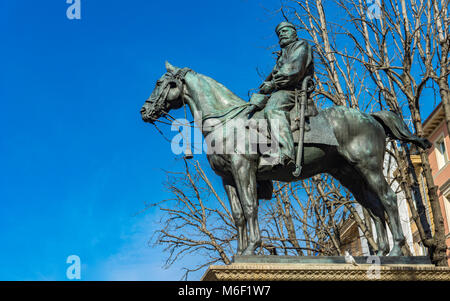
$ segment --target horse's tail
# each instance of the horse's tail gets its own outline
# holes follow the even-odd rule
[[[389,111],[379,111],[370,115],[373,117],[382,125],[387,135],[392,138],[398,140],[405,142],[410,142],[419,147],[423,149],[427,149],[432,146],[431,142],[425,138],[421,138],[411,133],[406,125],[400,117],[394,113]]]

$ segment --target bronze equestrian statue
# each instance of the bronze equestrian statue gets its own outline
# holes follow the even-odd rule
[[[272,162],[278,162],[287,169],[294,166],[296,160],[294,150],[294,142],[289,115],[296,102],[298,95],[298,90],[302,91],[302,83],[307,79],[313,77],[314,72],[313,55],[312,48],[307,41],[298,39],[296,30],[293,24],[286,22],[282,22],[276,27],[275,31],[278,36],[281,51],[277,53],[278,57],[276,64],[272,71],[260,87],[260,94],[253,94],[247,113],[251,114],[258,110],[264,109],[264,116],[268,122],[270,130],[272,120],[279,122],[279,131],[270,131],[271,138],[274,141],[278,141],[280,148],[280,153],[271,154],[272,158]],[[304,117],[314,116],[318,113],[315,105],[309,96],[308,101],[307,106],[304,113]],[[307,123],[300,126],[306,126],[306,130],[309,130]],[[263,97],[268,93],[271,97]]]
[[[297,88],[302,96],[307,94],[307,84],[298,85],[297,80],[302,80],[308,72],[312,72],[312,63],[309,59],[310,47],[302,41],[287,42],[288,36],[293,37],[293,32],[287,33],[281,29],[293,29],[293,27],[282,23],[277,29],[282,51],[274,70],[260,88],[262,102],[267,101],[266,107],[257,101],[245,102],[221,84],[209,77],[195,72],[188,68],[177,68],[166,62],[167,72],[158,80],[152,93],[141,109],[142,120],[153,123],[173,110],[188,106],[198,126],[211,145],[223,145],[225,152],[208,151],[207,158],[214,172],[222,178],[224,187],[230,202],[233,218],[238,230],[237,255],[252,255],[261,244],[261,239],[258,221],[258,199],[272,199],[272,180],[288,182],[303,180],[321,173],[329,173],[351,191],[357,201],[368,210],[375,223],[377,233],[378,255],[385,255],[400,256],[405,239],[401,227],[398,212],[396,195],[383,176],[383,163],[387,137],[414,144],[425,149],[431,146],[429,141],[411,134],[401,118],[389,111],[367,114],[351,108],[336,106],[316,112],[310,111],[304,120],[309,121],[309,130],[288,127],[298,121]],[[277,162],[271,165],[262,158],[274,156],[259,150],[254,151],[254,136],[267,135],[274,145],[281,144],[281,152],[291,160],[300,153],[299,161],[303,168],[300,173],[293,172],[289,162]],[[271,119],[265,130],[248,125],[252,120],[265,120]],[[388,217],[394,244],[390,250],[387,236],[385,215]],[[274,133],[271,129],[276,121],[283,125],[282,133]],[[236,137],[245,143],[245,149],[235,147]],[[299,60],[290,67],[284,67],[291,58]],[[238,121],[247,125],[240,127],[232,126]],[[203,124],[212,120],[216,121],[211,127]],[[290,55],[298,50],[302,55]],[[287,48],[292,44],[292,49]]]

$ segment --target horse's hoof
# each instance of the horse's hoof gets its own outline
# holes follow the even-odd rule
[[[255,255],[255,251],[254,250],[250,250],[248,249],[244,251],[244,253],[243,251],[241,255],[244,256],[248,256]]]
[[[243,251],[242,255],[244,256],[248,256],[255,255],[255,254],[258,244],[251,244]]]
[[[384,256],[388,253],[384,250],[379,250],[376,254],[376,256]]]

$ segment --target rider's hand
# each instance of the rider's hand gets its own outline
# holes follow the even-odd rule
[[[289,81],[288,77],[283,75],[279,75],[279,73],[275,78],[274,76],[274,80],[273,80],[277,87],[283,87],[287,85],[288,85]]]
[[[245,114],[249,116],[250,118],[252,114],[253,114],[258,110],[258,106],[257,106],[254,104],[249,104],[249,105],[246,109],[246,110]]]
[[[260,87],[260,93],[263,94],[270,94],[275,88],[274,83],[271,81],[265,81]]]

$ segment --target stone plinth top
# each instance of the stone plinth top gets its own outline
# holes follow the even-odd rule
[[[355,257],[356,264],[347,264],[342,257],[314,257],[268,256],[240,256],[234,258],[234,262],[229,265],[218,265],[210,266],[201,280],[206,281],[373,281],[437,281],[450,281],[450,267],[436,267],[424,258],[403,257],[396,262],[395,258],[379,257],[381,264],[366,263],[367,257]]]
[[[286,256],[264,255],[252,255],[250,256],[233,256],[233,263],[276,263],[293,264],[297,263],[312,264],[345,264],[345,256]],[[357,264],[372,264],[375,260],[379,260],[379,263],[383,265],[388,264],[414,264],[431,265],[431,262],[428,256],[355,256],[354,258]]]

